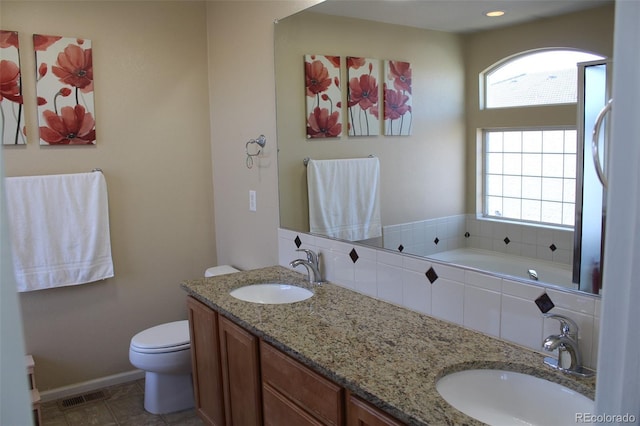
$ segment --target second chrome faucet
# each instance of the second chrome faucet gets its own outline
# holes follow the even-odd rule
[[[560,323],[560,334],[548,336],[543,342],[543,350],[551,352],[557,349],[558,353],[557,359],[550,357],[544,358],[544,362],[551,367],[567,373],[584,377],[592,376],[594,372],[582,366],[582,357],[578,342],[578,325],[572,320],[564,316],[555,314],[546,314],[545,317],[558,320]],[[566,355],[568,355],[569,360],[566,360]]]
[[[308,259],[296,259],[290,262],[290,266],[294,268],[302,264],[307,269],[309,282],[313,284],[320,284],[324,282],[322,275],[320,266],[319,257],[315,252],[309,249],[298,249],[295,251],[305,252]]]

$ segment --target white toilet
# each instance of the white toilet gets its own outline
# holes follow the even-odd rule
[[[190,340],[188,319],[155,326],[137,333],[131,340],[129,351],[129,357],[131,364],[140,369],[145,371],[145,391],[144,406],[146,411],[155,414],[164,414],[188,409],[194,406],[193,386],[192,382]],[[235,268],[224,265],[208,268],[205,273],[205,278],[239,271]]]

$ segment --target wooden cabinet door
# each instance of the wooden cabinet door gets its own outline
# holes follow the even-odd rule
[[[224,414],[224,404],[219,352],[218,327],[218,317],[217,313],[202,303],[191,297],[187,297],[187,304],[189,319],[191,346],[192,369],[194,388],[195,403],[197,414],[206,425],[221,426],[225,425]]]
[[[373,406],[357,397],[349,393],[347,399],[347,426],[401,426],[404,424]]]
[[[262,411],[258,345],[258,339],[242,328],[224,317],[220,316],[219,324],[220,350],[224,391],[226,426],[260,426],[262,422]]]

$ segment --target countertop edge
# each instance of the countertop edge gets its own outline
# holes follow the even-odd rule
[[[221,285],[228,293],[228,289],[258,282],[256,277],[263,272],[274,273],[283,281],[287,281],[292,284],[309,287],[303,275],[281,266],[274,266],[243,272],[193,280],[186,280],[180,283],[180,287],[188,294],[244,328],[253,334],[319,374],[329,379],[370,403],[409,425],[426,425],[425,420],[418,418],[389,402],[382,396],[370,392],[358,384],[358,381],[337,373],[319,362],[306,356],[240,315],[235,309],[229,309],[195,289],[201,285]],[[454,372],[474,368],[483,368],[500,369],[528,374],[561,384],[592,399],[595,395],[595,379],[582,379],[571,377],[544,367],[542,361],[544,355],[527,348],[464,328],[463,327],[425,315],[432,321],[440,322],[447,327],[457,327],[475,335],[480,339],[487,339],[488,345],[497,341],[517,353],[522,352],[540,360],[540,365],[529,365],[516,361],[476,360],[453,363],[437,371],[436,379]],[[455,418],[465,424],[484,424],[454,409],[443,399],[436,409],[455,410]],[[345,291],[382,303],[386,302],[361,294],[340,286],[335,286]],[[406,309],[395,305],[387,304],[395,309]],[[441,413],[447,417],[446,413]]]

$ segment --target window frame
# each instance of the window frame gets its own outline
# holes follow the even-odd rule
[[[591,52],[576,48],[566,47],[548,47],[544,48],[540,48],[519,52],[504,58],[493,64],[479,73],[479,106],[480,110],[492,110],[525,108],[538,107],[547,107],[567,105],[573,105],[578,101],[572,102],[544,103],[540,104],[511,105],[507,106],[489,107],[487,105],[488,84],[487,83],[488,76],[494,72],[508,65],[508,63],[522,59],[527,56],[542,53],[559,52],[563,51],[580,53],[594,56],[591,58],[586,58],[576,63],[607,59],[596,53]]]
[[[571,225],[559,223],[514,218],[502,216],[491,215],[488,211],[488,192],[487,145],[487,134],[490,132],[517,132],[538,131],[542,132],[547,131],[576,131],[577,138],[577,126],[557,126],[532,126],[510,127],[488,127],[479,129],[478,134],[481,158],[480,166],[481,174],[480,200],[481,208],[479,212],[479,218],[486,220],[528,225],[551,228],[557,228],[573,230],[575,226],[575,222]],[[577,195],[574,191],[574,198],[572,203],[567,203],[563,200],[560,204],[573,204],[575,210]],[[576,151],[574,154],[577,160],[578,141],[576,139]],[[572,179],[577,183],[577,169],[576,174]],[[541,178],[546,177],[541,174]],[[541,196],[540,201],[544,201]],[[568,179],[563,176],[562,179]],[[522,195],[519,199],[523,199]],[[519,174],[522,178],[522,173]]]
[[[521,114],[525,116],[535,110],[551,112],[555,109],[576,106],[578,100],[567,103],[539,103],[511,106],[487,107],[487,76],[502,67],[507,66],[509,62],[523,58],[529,55],[547,52],[574,52],[582,54],[587,58],[576,60],[576,76],[578,71],[577,64],[596,60],[607,60],[603,56],[595,52],[573,47],[552,46],[532,49],[515,53],[499,60],[482,71],[478,75],[479,80],[478,91],[478,107],[482,118],[487,116],[488,120],[478,120],[476,128],[476,152],[478,156],[476,164],[476,217],[481,220],[492,221],[549,228],[575,229],[575,219],[573,225],[562,224],[524,219],[507,218],[502,216],[489,215],[489,205],[487,192],[487,133],[493,131],[526,131],[577,130],[577,119],[570,124],[556,122],[548,125],[538,120],[520,119]],[[577,163],[579,159],[580,141],[576,141],[576,183],[580,167]],[[579,189],[576,186],[573,203],[575,212]],[[561,221],[564,221],[562,216],[569,218],[561,214]],[[590,60],[587,55],[592,55]],[[505,111],[503,116],[500,111]]]

